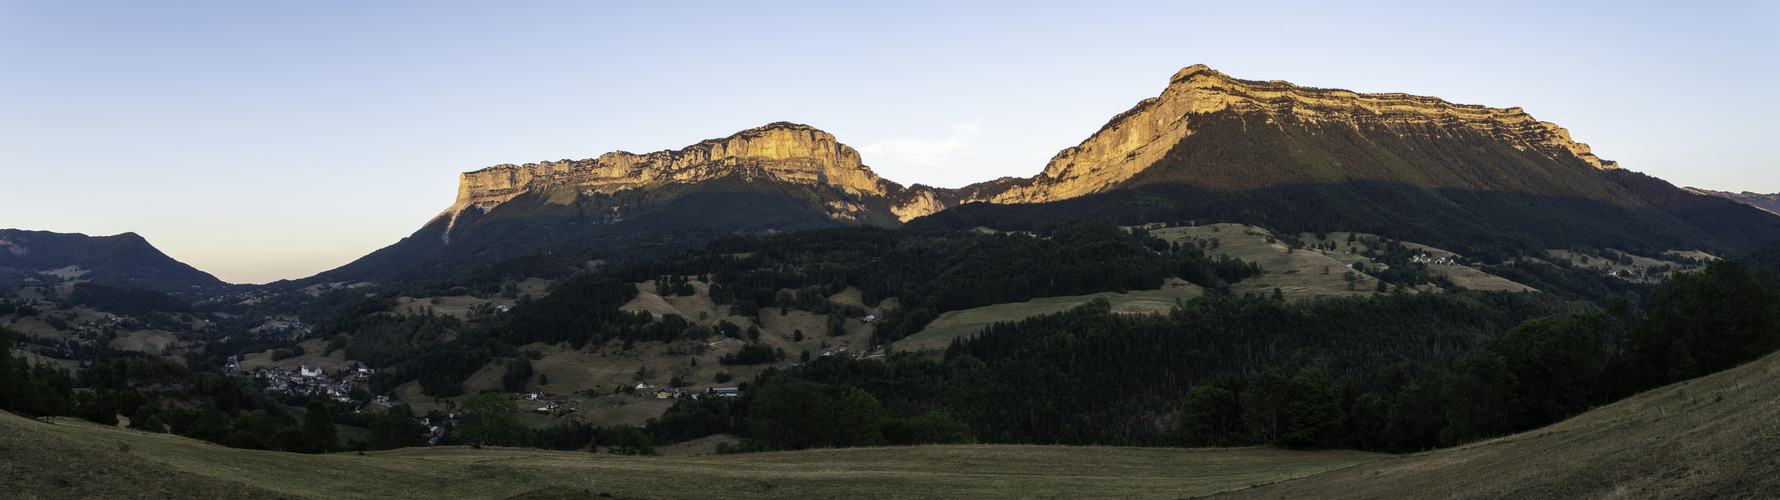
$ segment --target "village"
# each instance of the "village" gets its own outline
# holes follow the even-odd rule
[[[361,387],[364,378],[376,372],[373,368],[361,365],[354,365],[335,373],[341,380],[334,380],[321,367],[314,365],[258,367],[244,374],[264,383],[262,391],[268,393],[281,392],[296,395],[323,397],[341,402],[349,402],[361,399],[370,399]],[[242,373],[237,356],[230,356],[226,368],[229,373]],[[361,392],[360,397],[354,398],[355,390]]]

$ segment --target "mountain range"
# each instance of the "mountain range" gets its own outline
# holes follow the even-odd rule
[[[294,282],[423,282],[447,278],[497,261],[532,254],[550,254],[567,263],[646,260],[722,237],[859,224],[894,227],[917,220],[944,227],[1030,230],[1059,217],[1085,216],[1126,224],[1173,220],[1242,222],[1287,232],[1360,231],[1427,243],[1491,258],[1538,248],[1611,247],[1652,254],[1677,248],[1734,256],[1780,237],[1780,218],[1753,208],[1775,211],[1775,196],[1680,188],[1600,158],[1556,124],[1540,121],[1518,107],[1495,108],[1399,93],[1371,94],[1234,78],[1199,64],[1175,72],[1162,92],[1118,114],[1078,145],[1061,150],[1032,178],[1005,177],[953,189],[901,184],[874,173],[858,151],[816,127],[780,121],[680,148],[644,154],[616,151],[587,159],[499,165],[460,174],[456,201],[410,236],[336,269]],[[0,285],[64,280],[46,272],[75,265],[93,282],[173,291],[220,286],[215,278],[165,257],[133,233],[100,238],[13,231],[0,242],[12,251],[0,255]]]
[[[897,183],[873,173],[855,149],[813,126],[779,122],[672,150],[643,154],[615,151],[590,159],[499,165],[461,174],[457,201],[406,239],[308,281],[415,281],[440,278],[519,254],[546,253],[583,260],[636,260],[692,247],[712,238],[854,224],[897,226],[923,217],[940,226],[1028,230],[1061,216],[1086,216],[1127,223],[1173,220],[1218,220],[1268,226],[1288,232],[1364,231],[1479,253],[1504,255],[1531,248],[1610,247],[1650,252],[1691,247],[1720,254],[1738,254],[1780,236],[1780,219],[1723,198],[1698,195],[1600,158],[1561,127],[1535,119],[1519,107],[1495,108],[1399,93],[1369,94],[1233,78],[1201,64],[1177,71],[1161,94],[1120,113],[1080,144],[1060,151],[1035,177],[996,179],[953,189]]]

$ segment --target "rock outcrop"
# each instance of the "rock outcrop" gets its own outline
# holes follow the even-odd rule
[[[527,191],[562,185],[582,186],[592,191],[606,192],[670,182],[695,182],[733,173],[748,171],[749,166],[783,181],[830,184],[856,194],[881,194],[879,177],[862,164],[856,150],[839,142],[830,134],[805,125],[781,122],[743,131],[722,139],[706,140],[679,150],[657,152],[640,155],[622,151],[609,152],[593,159],[535,163],[520,165],[504,164],[461,174],[458,198],[449,212],[475,206],[488,209]]]
[[[1614,169],[1617,164],[1594,157],[1587,145],[1573,141],[1566,130],[1551,123],[1537,121],[1518,107],[1497,108],[1449,103],[1438,98],[1399,94],[1365,94],[1342,90],[1303,87],[1280,81],[1263,82],[1235,79],[1199,64],[1178,71],[1159,97],[1147,99],[1112,120],[1080,145],[1060,151],[1027,186],[1011,186],[986,198],[997,203],[1029,203],[1055,201],[1106,190],[1150,167],[1190,132],[1194,116],[1228,110],[1246,114],[1262,114],[1277,117],[1290,116],[1303,121],[1377,125],[1400,130],[1428,124],[1476,129],[1519,148],[1531,148],[1549,155],[1571,155],[1599,169]]]
[[[1364,94],[1343,90],[1303,87],[1282,81],[1252,81],[1232,78],[1200,64],[1178,71],[1160,96],[1145,100],[1114,118],[1080,145],[1059,152],[1035,178],[1004,178],[955,189],[934,188],[917,184],[907,188],[880,177],[862,163],[859,153],[827,133],[805,125],[781,122],[694,144],[683,149],[638,155],[618,150],[593,159],[496,166],[462,174],[457,201],[441,217],[452,217],[472,207],[488,210],[522,193],[560,186],[577,186],[588,192],[605,193],[677,182],[687,183],[734,175],[792,183],[825,184],[859,199],[828,202],[830,216],[838,220],[868,220],[857,212],[868,209],[865,199],[882,198],[895,219],[905,221],[967,202],[1036,203],[1063,200],[1112,189],[1153,165],[1192,132],[1195,117],[1224,111],[1320,123],[1339,123],[1401,131],[1406,134],[1432,126],[1473,129],[1522,150],[1533,150],[1549,156],[1568,156],[1599,169],[1616,169],[1615,163],[1595,157],[1587,145],[1573,141],[1566,130],[1551,123],[1537,121],[1518,107],[1498,108],[1450,103],[1438,98],[1399,94]]]
[[[457,200],[441,217],[454,217],[462,211],[473,207],[488,210],[523,193],[561,186],[575,186],[588,193],[612,193],[620,190],[642,188],[669,183],[690,183],[734,175],[788,183],[823,184],[860,198],[902,196],[903,186],[883,179],[862,164],[859,153],[830,134],[807,125],[779,122],[737,133],[726,138],[706,140],[680,149],[638,155],[623,151],[610,152],[593,159],[567,160],[520,165],[504,164],[461,174]],[[906,196],[907,204],[892,208],[902,221],[944,209],[930,190]],[[860,203],[847,201],[829,202],[832,217],[839,219],[861,219],[854,213],[865,209]]]

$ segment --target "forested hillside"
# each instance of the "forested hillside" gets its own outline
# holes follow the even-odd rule
[[[961,422],[977,442],[1055,444],[1333,447],[1402,452],[1449,446],[1545,425],[1648,388],[1726,369],[1780,349],[1780,289],[1771,273],[1723,260],[1665,283],[1638,309],[1623,299],[1603,308],[1517,293],[1380,294],[1367,299],[1334,299],[1285,304],[1271,298],[1210,296],[1187,303],[1165,316],[1123,316],[1109,313],[1104,303],[1093,303],[1068,312],[994,326],[947,349],[943,360],[912,354],[861,360],[825,358],[762,379],[744,402],[685,402],[660,419],[664,431],[699,423],[712,432],[738,432],[750,438],[744,448],[772,449],[857,445],[845,422],[857,421],[858,407],[869,407],[888,433],[892,422],[924,416]],[[830,418],[762,415],[752,405],[831,408]],[[778,430],[793,422],[815,434],[787,436]],[[777,383],[803,387],[796,391],[771,390]]]

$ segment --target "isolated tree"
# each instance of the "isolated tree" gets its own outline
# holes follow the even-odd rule
[[[845,334],[845,325],[844,320],[839,314],[830,314],[827,319],[827,332],[829,336],[839,336]]]

